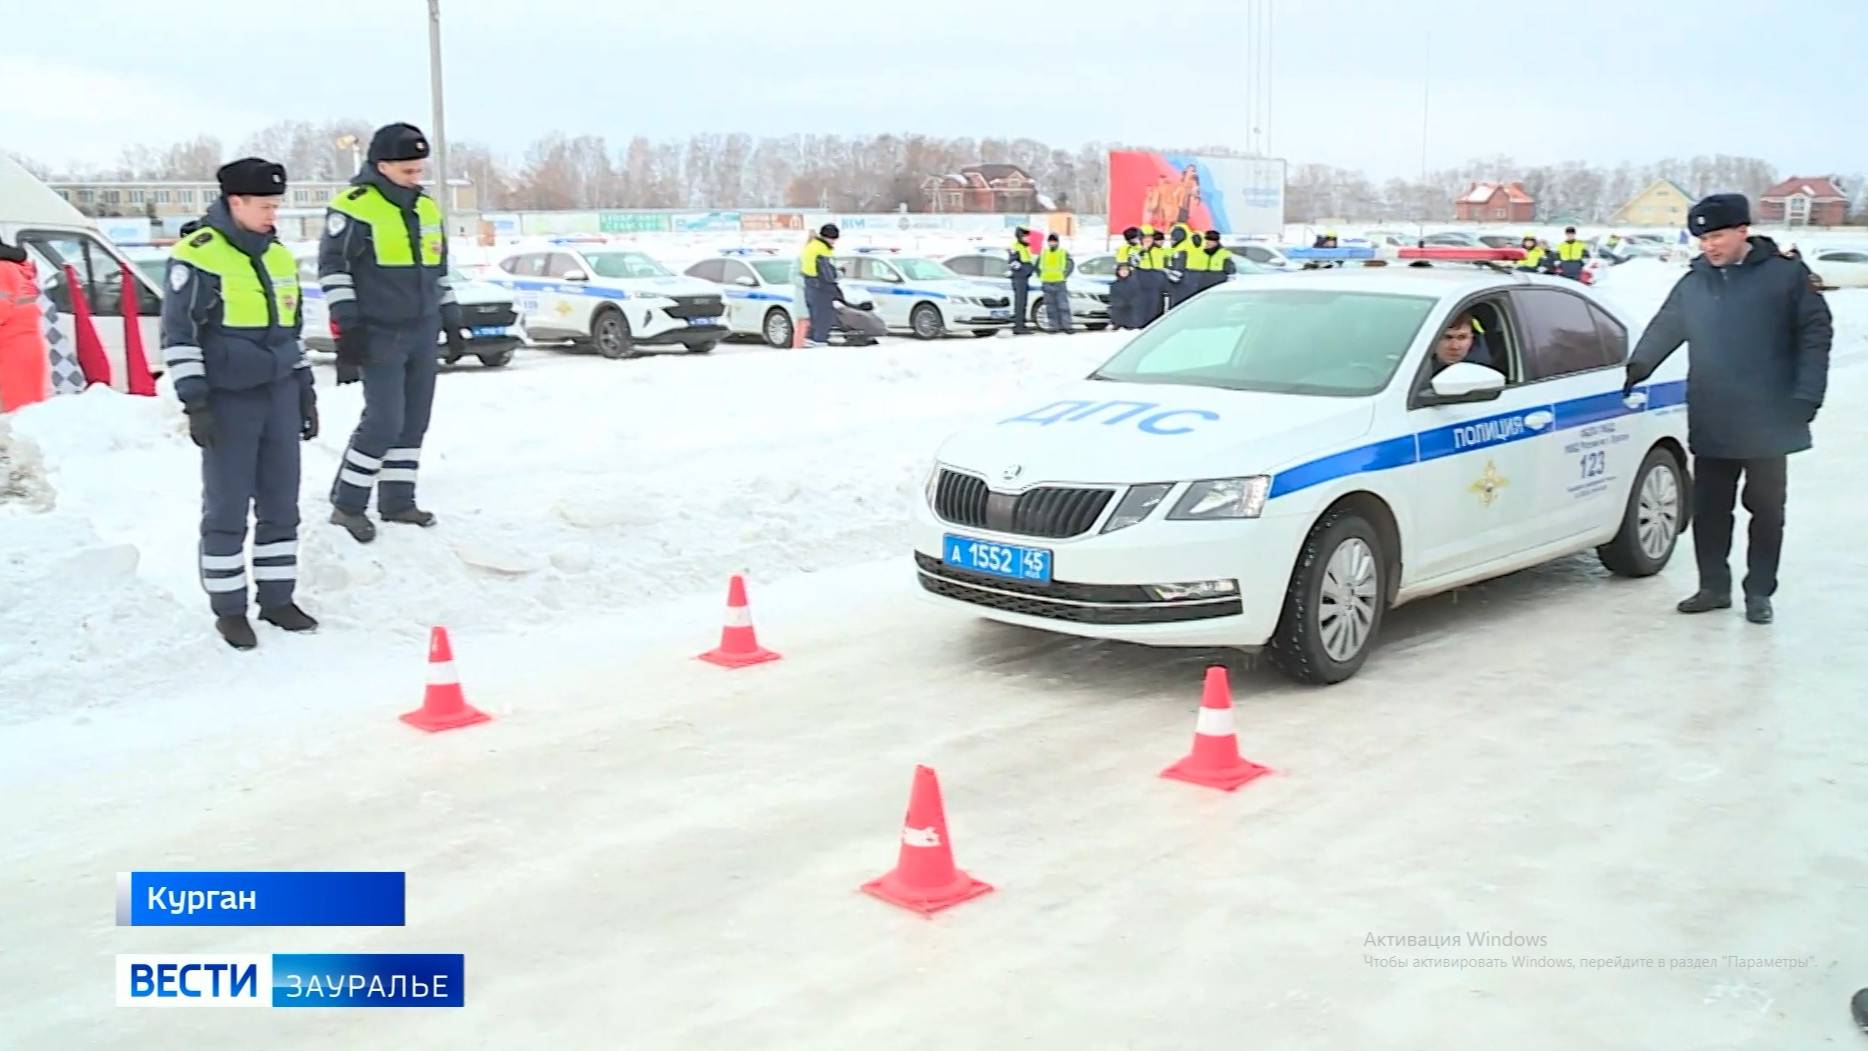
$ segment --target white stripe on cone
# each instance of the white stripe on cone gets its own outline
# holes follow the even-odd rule
[[[429,685],[456,685],[459,681],[452,661],[430,662],[428,669],[427,681]]]
[[[1228,708],[1211,708],[1202,706],[1199,710],[1195,734],[1206,736],[1231,736],[1235,734],[1235,727],[1232,710]]]
[[[729,628],[743,628],[752,626],[752,620],[748,606],[729,606],[726,611],[725,626]]]

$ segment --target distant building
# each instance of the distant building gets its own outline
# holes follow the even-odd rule
[[[219,194],[217,183],[210,181],[122,180],[49,181],[49,187],[87,216],[147,217],[158,220],[173,216],[199,216]],[[322,208],[332,197],[349,187],[348,181],[310,182],[291,181],[283,208]],[[448,211],[478,212],[477,190],[469,179],[450,178]]]
[[[1838,184],[1830,177],[1793,177],[1774,186],[1759,196],[1757,220],[1762,223],[1782,223],[1786,225],[1841,226],[1847,221],[1848,199]]]
[[[1524,188],[1520,182],[1513,181],[1508,183],[1474,182],[1454,202],[1455,219],[1467,222],[1531,222],[1535,215],[1535,200]]]
[[[934,176],[924,180],[922,187],[930,212],[999,213],[1031,212],[1038,209],[1040,197],[1036,181],[1018,165],[995,163],[964,166],[956,173]]]
[[[1657,179],[1629,200],[1609,218],[1612,224],[1621,225],[1684,229],[1688,212],[1694,202],[1692,196],[1674,182],[1666,179]]]

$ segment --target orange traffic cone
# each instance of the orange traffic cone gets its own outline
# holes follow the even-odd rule
[[[931,768],[918,764],[904,824],[897,868],[861,887],[862,891],[882,900],[927,915],[993,891],[993,886],[975,879],[955,866],[936,773]]]
[[[142,340],[138,296],[138,284],[128,263],[121,265],[121,312],[123,320],[127,393],[138,396],[155,396],[157,392]]]
[[[809,337],[810,322],[808,316],[799,320],[798,324],[794,328],[794,337],[792,349],[800,349],[804,347]]]
[[[1230,791],[1273,771],[1241,757],[1236,736],[1227,672],[1223,666],[1208,667],[1191,753],[1163,771],[1160,776]]]
[[[751,618],[743,575],[735,574],[731,577],[725,621],[718,647],[701,655],[699,659],[727,668],[738,668],[780,659],[780,654],[764,649],[759,645]]]
[[[401,720],[425,731],[436,732],[489,721],[491,717],[467,704],[455,670],[447,630],[437,625],[431,631],[428,679],[422,708],[398,716]]]

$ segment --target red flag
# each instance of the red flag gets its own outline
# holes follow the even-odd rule
[[[70,291],[78,360],[85,379],[87,388],[95,384],[109,385],[111,377],[109,362],[93,323],[91,311],[73,266],[66,264],[63,268]]]
[[[128,392],[132,395],[155,396],[156,391],[153,377],[149,368],[141,333],[137,282],[130,266],[123,263],[121,276],[122,284],[122,310],[124,325],[125,362],[127,373]]]

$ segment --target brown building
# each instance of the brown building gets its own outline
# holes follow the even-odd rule
[[[1792,177],[1767,190],[1759,197],[1757,221],[1761,223],[1781,223],[1786,225],[1841,226],[1847,221],[1848,198],[1831,177]]]
[[[931,212],[1002,213],[1032,212],[1039,209],[1037,184],[1021,167],[1010,164],[986,163],[963,167],[957,173],[928,177],[922,187]]]
[[[1465,222],[1532,222],[1535,216],[1535,200],[1518,181],[1508,183],[1474,182],[1454,202],[1455,219]]]

